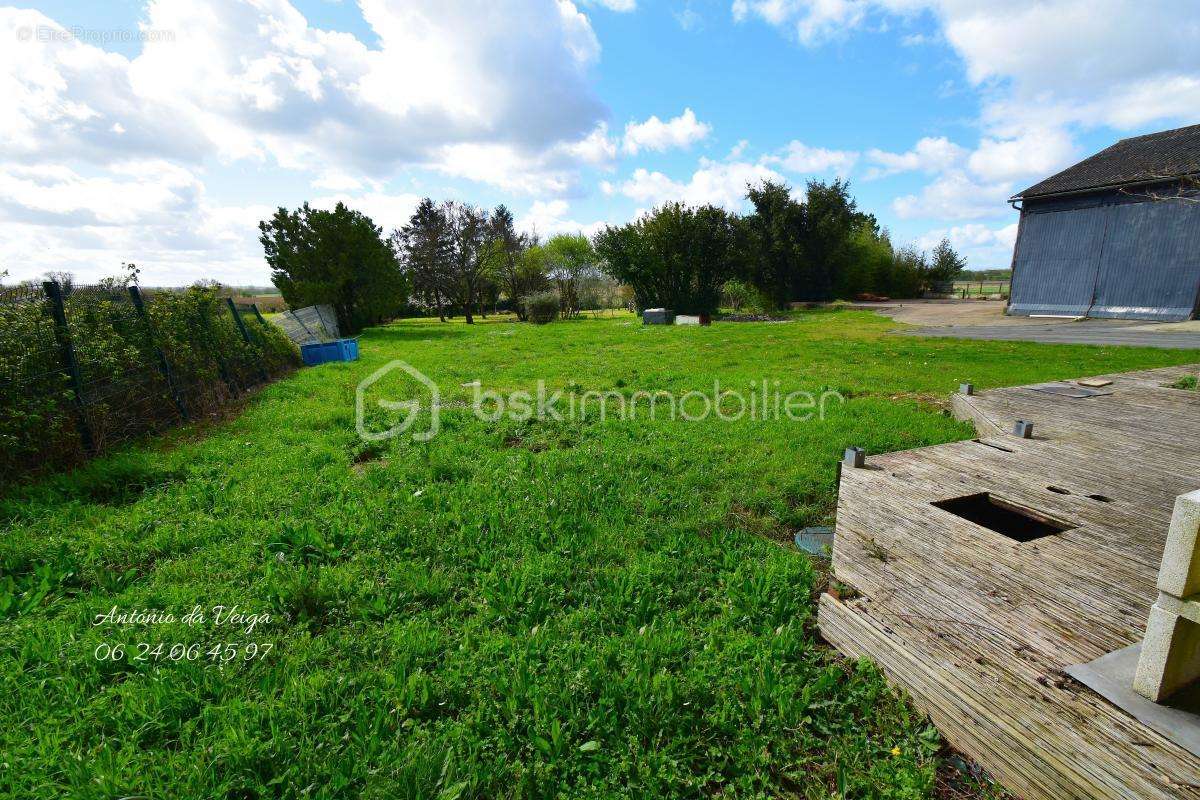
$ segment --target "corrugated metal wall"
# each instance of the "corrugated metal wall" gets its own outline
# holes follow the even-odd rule
[[[1014,272],[1010,313],[1019,315],[1046,314],[1162,320],[1179,320],[1192,318],[1200,291],[1200,203],[1172,200],[1155,202],[1116,193],[1025,204],[1014,259]]]

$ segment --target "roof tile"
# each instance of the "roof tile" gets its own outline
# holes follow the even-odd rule
[[[1028,198],[1142,183],[1159,178],[1169,179],[1200,173],[1200,124],[1186,127],[1124,139],[1092,156],[1018,193],[1014,198]]]

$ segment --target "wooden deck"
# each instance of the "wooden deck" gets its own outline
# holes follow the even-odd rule
[[[1196,366],[1112,375],[1111,394],[1078,399],[1016,387],[954,397],[955,414],[975,422],[979,439],[867,458],[868,468],[842,470],[833,563],[836,580],[858,592],[853,599],[822,595],[819,626],[826,639],[848,655],[870,657],[926,711],[951,744],[975,758],[1015,795],[1028,798],[1200,798],[1200,760],[1062,674],[1062,670],[1142,639],[1175,496],[1200,488],[1200,392],[1165,388]],[[1058,533],[1022,543],[931,504],[983,492],[1073,527]],[[1016,418],[1035,422],[1031,441],[1009,435]]]

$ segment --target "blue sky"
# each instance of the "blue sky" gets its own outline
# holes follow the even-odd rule
[[[461,0],[238,0],[88,3],[57,0],[0,11],[0,34],[13,44],[0,49],[0,101],[15,112],[0,122],[0,262],[12,281],[63,268],[92,280],[135,260],[148,284],[180,284],[207,277],[242,285],[268,282],[254,224],[278,205],[351,203],[388,230],[402,223],[421,195],[511,207],[522,225],[546,235],[622,222],[667,199],[744,209],[744,183],[766,177],[786,180],[800,196],[807,179],[847,178],[858,201],[890,230],[896,243],[928,247],[947,235],[977,269],[1008,265],[1017,215],[1005,201],[1013,192],[1124,136],[1200,122],[1200,6],[1191,0],[697,0],[511,0],[499,4]]]

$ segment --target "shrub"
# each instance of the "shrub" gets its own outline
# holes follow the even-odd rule
[[[730,280],[721,286],[721,299],[722,305],[736,312],[744,311],[757,313],[765,310],[768,305],[767,301],[755,287],[741,280]]]
[[[637,308],[661,306],[686,314],[709,314],[717,310],[721,285],[738,272],[737,219],[720,208],[709,205],[693,208],[677,203],[667,203],[631,223],[618,227],[609,226],[595,236],[595,248],[609,274],[618,281],[633,288]]]
[[[40,468],[65,466],[79,461],[86,455],[78,421],[80,406],[95,449],[101,450],[117,442],[180,422],[180,402],[191,418],[217,409],[239,391],[277,376],[299,365],[299,352],[282,331],[251,313],[242,316],[250,342],[245,340],[216,285],[198,285],[182,291],[159,291],[143,295],[146,317],[140,314],[123,279],[63,290],[63,309],[81,387],[79,407],[55,332],[51,306],[41,286],[29,284],[0,291],[0,485]],[[164,359],[171,375],[169,384],[163,369]]]
[[[52,321],[47,312],[40,287],[20,286],[0,291],[0,474],[11,475],[20,472],[39,455],[49,453],[64,461],[70,461],[80,448],[72,416],[70,383],[62,367]]]
[[[545,324],[551,322],[558,316],[560,309],[560,300],[558,294],[553,291],[542,291],[530,295],[524,300],[526,313],[530,322],[537,324]]]

